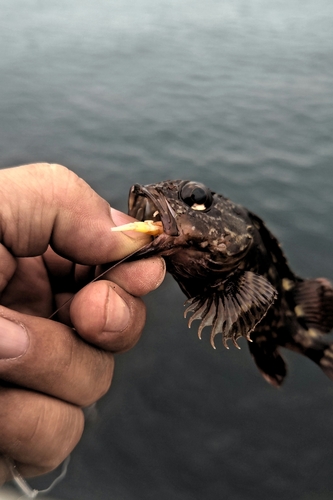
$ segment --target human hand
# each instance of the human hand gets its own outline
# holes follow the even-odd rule
[[[110,387],[114,366],[114,354],[130,349],[138,341],[145,322],[145,306],[139,297],[158,287],[164,278],[165,268],[163,259],[157,258],[121,264],[106,274],[103,279],[89,284],[76,294],[72,301],[60,310],[56,321],[47,319],[55,309],[68,298],[94,274],[95,266],[118,260],[132,253],[150,240],[146,235],[138,234],[130,235],[110,232],[110,227],[128,222],[133,219],[113,209],[112,219],[109,204],[101,198],[81,179],[72,172],[59,165],[36,164],[0,171],[0,428],[0,485],[11,478],[5,459],[6,455],[14,460],[21,475],[28,477],[45,473],[57,467],[72,450],[80,439],[84,424],[82,408],[96,402]]]

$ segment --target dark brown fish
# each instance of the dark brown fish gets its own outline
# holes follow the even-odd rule
[[[185,315],[191,313],[189,327],[194,319],[201,320],[198,333],[200,338],[204,326],[211,326],[211,342],[214,348],[214,337],[221,332],[225,347],[230,339],[238,348],[237,339],[243,336],[247,339],[251,353],[265,380],[278,387],[286,376],[286,365],[280,353],[280,346],[305,355],[318,364],[329,378],[333,379],[333,343],[326,335],[333,326],[333,287],[327,279],[321,278],[305,280],[295,275],[289,266],[277,240],[266,227],[263,221],[245,208],[214,192],[199,182],[176,180],[143,186],[135,185],[131,188],[129,198],[129,214],[142,221],[147,220],[162,221],[164,232],[136,253],[136,257],[159,255],[164,257],[168,269],[188,298]]]

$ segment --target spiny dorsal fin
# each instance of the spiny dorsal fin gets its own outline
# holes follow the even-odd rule
[[[198,318],[202,320],[199,326],[198,333],[200,339],[203,327],[212,325],[211,336],[211,344],[215,349],[214,339],[217,334],[221,332],[224,346],[228,348],[227,342],[230,338],[236,347],[239,347],[236,340],[242,336],[250,340],[250,334],[265,315],[275,299],[277,294],[275,289],[266,278],[249,271],[241,273],[235,273],[219,284],[216,288],[205,295],[189,299],[186,303],[188,306],[184,314],[185,318],[189,311],[192,315],[188,323],[190,328],[192,321]]]
[[[333,327],[333,287],[329,280],[325,278],[316,278],[302,281],[295,286],[293,293],[296,306],[295,311],[298,317],[303,318],[308,328],[313,328],[327,334]]]

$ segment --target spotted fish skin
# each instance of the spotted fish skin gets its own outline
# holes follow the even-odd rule
[[[318,364],[329,377],[333,379],[333,345],[326,335],[333,326],[333,288],[330,282],[324,278],[305,280],[297,276],[290,268],[278,241],[267,228],[262,219],[245,208],[216,193],[200,183],[192,181],[176,180],[143,186],[137,184],[131,187],[129,198],[129,214],[140,220],[161,220],[164,232],[136,253],[136,258],[159,255],[164,257],[168,269],[188,298],[186,314],[190,314],[189,327],[195,319],[200,321],[198,332],[200,338],[205,327],[211,327],[210,340],[214,348],[216,334],[222,334],[222,343],[228,348],[231,341],[237,348],[240,336],[247,339],[250,351],[261,373],[268,382],[276,386],[281,385],[287,373],[286,365],[279,348],[284,347],[305,355]]]

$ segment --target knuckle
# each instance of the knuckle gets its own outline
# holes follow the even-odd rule
[[[106,394],[110,387],[112,380],[114,369],[114,359],[113,354],[96,349],[96,354],[94,362],[91,368],[90,377],[87,373],[87,387],[83,388],[80,400],[76,402],[81,406],[85,407],[89,406],[97,401]]]

